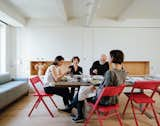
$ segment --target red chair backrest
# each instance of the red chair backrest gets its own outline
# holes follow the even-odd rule
[[[40,76],[35,76],[31,78],[30,77],[30,81],[35,91],[39,96],[40,94],[40,93],[37,87],[38,84],[41,84],[42,87],[44,85],[40,78],[38,77]]]
[[[116,96],[120,95],[125,86],[125,84],[122,84],[118,86],[112,86],[104,87],[103,91],[102,92],[102,96]]]
[[[125,84],[122,84],[118,86],[110,86],[104,87],[102,91],[95,104],[95,107],[98,105],[102,97],[107,96],[112,97],[113,96],[117,96],[121,94],[125,86]]]
[[[134,85],[133,84],[133,88],[144,89],[156,90],[158,87],[159,85],[160,87],[160,81],[154,80],[147,80],[143,81],[136,81]]]

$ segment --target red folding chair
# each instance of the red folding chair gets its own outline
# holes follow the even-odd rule
[[[138,123],[135,112],[135,108],[137,109],[136,107],[134,107],[133,102],[139,104],[145,104],[144,108],[142,108],[142,113],[143,115],[146,109],[151,109],[147,106],[151,105],[151,108],[153,112],[155,118],[158,126],[160,126],[160,124],[158,120],[158,118],[156,114],[156,112],[153,105],[156,102],[153,99],[153,97],[155,93],[157,90],[157,88],[160,83],[160,81],[150,81],[146,80],[148,81],[139,81],[135,82],[131,91],[131,93],[125,93],[128,98],[128,100],[125,107],[123,113],[123,117],[125,114],[126,110],[129,103],[130,102],[131,102],[131,106],[133,113],[136,124],[136,126],[138,126]],[[144,90],[148,90],[148,89],[152,91],[151,95],[150,96],[146,94],[145,94]],[[136,88],[137,89],[143,90],[143,92],[139,93],[134,92]],[[139,110],[141,111],[141,109],[138,109]]]
[[[39,103],[42,102],[52,117],[54,117],[54,116],[45,102],[43,98],[45,97],[49,97],[52,102],[57,109],[57,106],[52,98],[53,94],[48,94],[43,91],[45,90],[39,90],[37,87],[39,83],[41,87],[44,85],[40,78],[38,76],[34,76],[36,77],[30,78],[30,81],[34,89],[35,93],[32,95],[38,98],[37,99],[28,115],[30,117],[31,114],[34,109],[38,107]]]
[[[89,122],[89,121],[91,118],[94,112],[96,112],[96,114],[97,114],[100,125],[101,126],[103,126],[102,120],[103,120],[109,117],[114,116],[116,115],[120,124],[120,126],[122,126],[122,122],[118,111],[119,107],[119,104],[112,105],[108,106],[103,106],[99,105],[99,103],[102,97],[107,96],[111,97],[120,95],[120,94],[123,90],[125,86],[123,83],[122,85],[115,87],[111,86],[113,87],[105,87],[96,101],[96,103],[94,103],[88,102],[88,106],[89,104],[92,108],[92,109],[89,114],[84,124],[84,126],[86,126]],[[103,116],[99,114],[101,113],[105,114]],[[113,113],[110,113],[111,112]]]

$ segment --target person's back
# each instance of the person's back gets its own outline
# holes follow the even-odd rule
[[[119,69],[114,69],[107,71],[104,77],[105,78],[107,78],[106,82],[102,83],[99,87],[97,91],[97,95],[96,93],[97,97],[98,97],[103,88],[103,87],[108,86],[119,86],[119,85],[124,83],[127,75],[126,71],[123,69],[117,70]],[[117,104],[118,102],[118,98],[116,97],[103,97],[100,102],[100,105],[104,105],[104,106],[113,104]]]
[[[47,69],[45,73],[43,81],[44,81],[45,87],[48,86],[53,86],[52,83],[55,82],[55,81],[52,74],[53,70],[55,69],[56,74],[59,75],[59,71],[57,67],[54,65],[50,65]]]

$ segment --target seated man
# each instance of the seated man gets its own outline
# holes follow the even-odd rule
[[[100,58],[100,60],[96,61],[95,61],[90,69],[90,75],[103,75],[103,77],[105,73],[108,69],[109,71],[109,65],[107,61],[107,56],[104,54],[102,54]]]

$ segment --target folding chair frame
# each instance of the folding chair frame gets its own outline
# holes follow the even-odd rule
[[[52,118],[53,116],[54,118],[54,116],[45,102],[43,98],[45,97],[49,97],[49,98],[56,108],[57,108],[57,106],[53,99],[52,98],[53,94],[48,94],[43,91],[39,91],[37,87],[36,88],[36,84],[40,83],[42,86],[44,85],[40,78],[38,76],[34,76],[36,77],[30,78],[30,81],[33,87],[34,87],[35,93],[33,96],[38,97],[33,106],[28,115],[28,117],[30,117],[34,109],[37,108],[41,101],[45,107],[48,111]]]
[[[136,125],[137,126],[138,126],[138,123],[135,112],[135,108],[133,102],[135,102],[135,103],[137,102],[133,101],[134,95],[135,94],[137,93],[134,93],[134,89],[139,89],[144,90],[149,89],[153,91],[150,97],[150,99],[152,99],[157,90],[157,88],[160,83],[160,81],[137,81],[133,86],[132,91],[131,89],[131,93],[128,93],[131,95],[128,95],[128,99],[123,112],[123,117],[125,114],[126,110],[129,103],[130,102],[131,102],[131,106],[135,121]],[[146,104],[142,110],[142,113],[143,115],[146,110],[147,108],[148,110],[148,105],[151,105],[151,108],[153,112],[154,116],[158,126],[160,126],[160,123],[159,123],[157,115],[152,102],[144,102],[141,104]],[[142,95],[145,93],[141,93]]]
[[[117,87],[105,87],[100,95],[96,101],[96,103],[95,104],[91,103],[87,103],[92,107],[92,109],[89,114],[86,120],[85,121],[84,126],[88,126],[87,125],[89,122],[91,118],[94,113],[95,112],[98,118],[100,125],[101,126],[103,126],[102,120],[103,120],[109,117],[114,116],[116,115],[120,125],[120,126],[124,125],[122,123],[121,117],[120,119],[120,115],[118,111],[119,106],[118,104],[114,105],[108,106],[103,106],[104,109],[105,107],[107,111],[102,111],[102,110],[100,111],[101,107],[102,106],[98,105],[100,101],[103,96],[108,96],[113,97],[111,96],[116,96],[120,95],[125,86],[123,83],[122,85],[121,85]],[[101,112],[105,113],[104,114],[104,116],[101,116],[100,113]],[[110,112],[113,111],[113,113],[112,114],[108,113]],[[109,110],[109,106],[111,109],[112,110]]]

